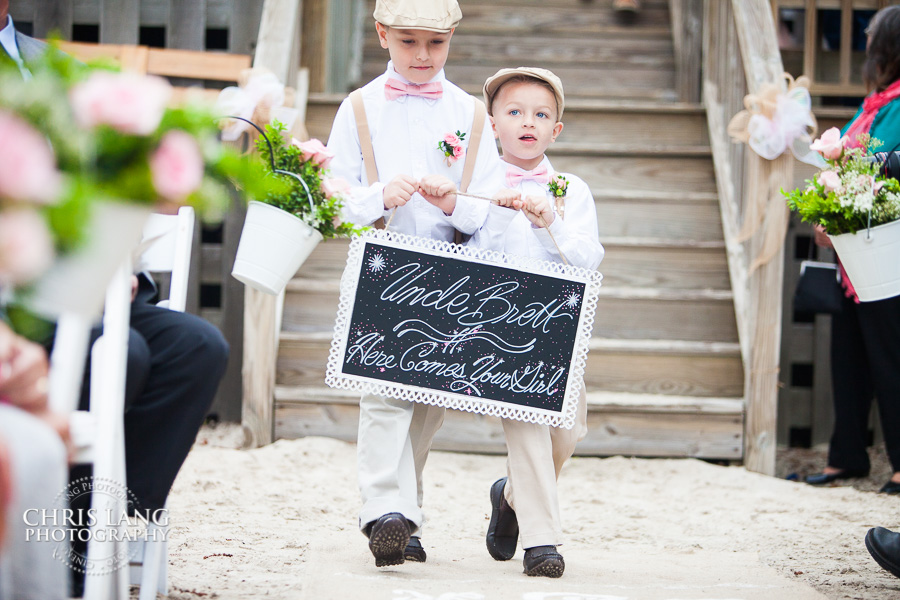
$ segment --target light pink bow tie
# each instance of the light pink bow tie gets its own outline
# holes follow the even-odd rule
[[[550,174],[546,165],[542,165],[531,171],[527,171],[515,166],[511,165],[507,168],[506,179],[507,184],[510,188],[514,188],[524,181],[532,180],[538,183],[545,184],[549,183],[550,179]]]
[[[388,78],[385,84],[385,96],[387,100],[395,100],[403,96],[417,96],[429,99],[438,99],[442,97],[442,84],[439,82],[431,82],[423,84],[407,84],[392,78]]]

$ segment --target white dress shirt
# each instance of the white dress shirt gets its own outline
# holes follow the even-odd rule
[[[26,79],[30,78],[30,72],[26,69],[16,41],[16,32],[12,17],[8,17],[7,25],[0,31],[0,44],[6,52],[18,66],[23,75]]]
[[[430,174],[443,175],[460,186],[465,158],[448,166],[438,145],[447,133],[462,132],[466,134],[463,144],[468,148],[474,116],[474,98],[446,79],[443,70],[431,80],[442,83],[443,95],[439,100],[407,95],[391,102],[385,98],[384,86],[388,76],[410,84],[388,64],[387,71],[363,87],[362,92],[380,182],[369,182],[363,162],[356,121],[350,100],[346,98],[337,112],[327,146],[336,155],[330,165],[332,176],[345,179],[352,186],[343,210],[343,220],[360,225],[370,225],[381,217],[389,220],[391,211],[384,209],[383,192],[385,184],[401,173],[418,179]],[[389,229],[408,234],[452,242],[455,228],[468,235],[484,224],[490,204],[486,201],[458,196],[453,214],[448,216],[417,193],[406,205],[397,208]],[[485,119],[476,165],[468,191],[474,194],[490,197],[503,185],[498,177],[500,161],[489,120]]]
[[[602,261],[605,251],[599,240],[597,215],[593,197],[588,186],[582,179],[570,174],[563,174],[568,182],[567,191],[564,201],[564,218],[560,217],[547,185],[530,180],[522,180],[515,189],[525,196],[546,195],[556,216],[548,228],[535,227],[521,211],[492,205],[486,222],[473,236],[468,243],[483,248],[524,256],[535,259],[562,262],[556,244],[570,264],[589,269],[596,269]],[[551,174],[555,173],[546,155],[538,166],[546,166]],[[506,174],[506,164],[502,163],[502,175]]]

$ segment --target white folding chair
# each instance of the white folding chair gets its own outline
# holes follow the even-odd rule
[[[90,411],[75,411],[70,419],[77,451],[75,462],[94,464],[94,481],[114,481],[126,489],[124,433],[124,403],[129,325],[132,260],[129,256],[108,286],[103,322],[104,332],[92,348],[91,404]],[[140,600],[155,599],[157,592],[167,596],[167,547],[168,525],[150,522],[146,541],[139,541],[130,546],[120,539],[91,535],[88,550],[88,563],[130,558],[129,571],[119,568],[94,570],[86,575],[84,600],[124,600],[129,597],[128,583],[140,585]],[[176,215],[152,214],[146,223],[135,267],[154,273],[171,272],[169,298],[158,305],[182,312],[185,308],[194,225],[194,213],[191,207],[182,207]],[[92,506],[100,517],[93,529],[124,529],[124,525],[108,521],[105,517],[125,514],[126,497],[94,493]]]
[[[195,217],[191,207],[181,207],[177,215],[152,214],[144,229],[144,243],[149,244],[138,262],[139,269],[154,273],[171,273],[168,298],[159,302],[158,306],[181,312],[185,310],[186,303]],[[147,539],[135,542],[136,548],[130,564],[130,581],[132,585],[140,585],[139,600],[155,600],[157,592],[164,596],[168,595],[167,561],[168,517],[164,523],[158,524],[151,521],[148,525]]]

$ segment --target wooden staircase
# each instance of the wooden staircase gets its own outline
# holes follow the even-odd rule
[[[740,460],[743,450],[743,371],[704,108],[675,101],[672,31],[667,0],[644,0],[644,10],[634,24],[619,23],[607,0],[462,0],[464,19],[453,39],[447,77],[477,95],[485,78],[501,67],[525,64],[550,68],[562,78],[566,91],[565,130],[549,154],[556,169],[577,174],[593,188],[606,257],[600,267],[604,277],[585,377],[588,392],[590,432],[577,451],[594,455],[688,456]],[[323,379],[348,241],[336,240],[321,244],[287,288],[277,368],[275,399],[275,438],[322,435],[355,441],[358,397],[324,387]],[[502,430],[496,418],[449,411],[435,448],[487,452],[505,452]],[[341,96],[310,96],[307,117],[310,134],[325,141]],[[363,73],[367,80],[382,72],[387,61],[371,27],[366,34]]]

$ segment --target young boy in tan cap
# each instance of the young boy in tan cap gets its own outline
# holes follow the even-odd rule
[[[336,115],[327,148],[336,155],[331,164],[332,174],[352,183],[343,218],[363,226],[384,219],[392,231],[452,242],[457,231],[470,235],[486,221],[489,203],[452,194],[458,190],[490,196],[503,185],[497,176],[500,161],[482,103],[445,79],[444,73],[451,37],[462,15],[456,0],[377,0],[374,15],[379,41],[391,56],[386,72],[344,100]],[[444,408],[368,394],[361,397],[358,442],[358,478],[363,504],[359,517],[360,530],[366,535],[377,566],[400,564],[405,560],[426,561],[419,537],[424,518],[422,508],[422,471],[435,434],[443,420]]]
[[[480,247],[593,269],[597,268],[605,254],[598,237],[598,224],[594,201],[587,183],[574,175],[557,173],[544,153],[563,129],[564,96],[562,83],[556,75],[545,68],[521,67],[501,70],[486,81],[483,91],[494,132],[502,148],[502,158],[506,163],[506,188],[494,195],[496,201],[485,224],[469,242]],[[507,419],[502,420],[508,448],[507,476],[494,483],[490,491],[492,514],[486,538],[489,553],[497,560],[509,560],[514,556],[519,538],[525,551],[524,564],[525,574],[533,576],[560,577],[564,571],[564,560],[557,550],[562,541],[556,481],[563,465],[572,455],[576,444],[586,433],[586,398],[582,387],[576,422],[572,430]]]

